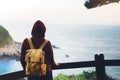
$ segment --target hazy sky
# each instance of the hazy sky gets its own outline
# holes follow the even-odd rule
[[[23,29],[23,31],[27,31],[31,30],[32,27],[34,22],[39,19],[45,23],[46,25],[51,24],[86,24],[96,24],[105,25],[103,24],[112,25],[120,25],[120,3],[114,3],[100,7],[95,8],[91,9],[87,9],[84,5],[84,4],[86,0],[0,0],[0,25],[1,25],[8,29],[13,36],[15,36],[15,30],[19,35]],[[22,30],[21,31],[17,31],[20,30]],[[30,29],[27,28],[29,27]]]
[[[87,24],[88,23],[95,24],[93,23],[98,24],[120,24],[120,4],[116,3],[114,3],[100,7],[95,8],[91,9],[87,9],[84,5],[85,0],[0,0],[0,23],[2,22],[8,24],[6,23],[11,24],[15,23],[17,24],[31,21],[35,21],[36,19],[40,19],[46,22],[46,23],[55,24],[53,23],[64,24]]]

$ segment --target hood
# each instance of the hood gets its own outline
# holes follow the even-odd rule
[[[44,37],[45,37],[45,34],[46,28],[44,24],[44,23],[39,20],[35,22],[33,26],[33,28],[31,33],[32,37],[41,37],[39,38]]]

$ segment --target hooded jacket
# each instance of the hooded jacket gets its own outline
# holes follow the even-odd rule
[[[43,42],[45,40],[44,36],[45,37],[46,28],[44,24],[43,25],[43,21],[42,23],[39,19],[38,22],[37,20],[33,26],[31,33],[32,37],[31,37],[33,44],[36,49],[40,47],[40,46]],[[45,62],[47,65],[47,71],[51,71],[51,66],[56,66],[55,61],[54,63],[53,51],[50,41],[48,41],[48,42],[43,49],[45,52]],[[24,70],[25,68],[25,64],[26,66],[25,60],[26,50],[30,49],[30,48],[27,38],[25,39],[24,40],[22,44],[20,56],[20,60],[23,67]]]
[[[45,35],[46,28],[45,25],[42,23],[44,22],[42,22],[38,20],[38,22],[37,20],[33,26],[33,28],[31,34],[33,37],[39,37],[39,38],[43,37],[44,39]]]

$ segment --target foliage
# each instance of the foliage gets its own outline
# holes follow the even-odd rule
[[[58,74],[58,76],[54,77],[54,79],[52,80],[96,80],[96,72],[94,71],[91,72],[87,71],[83,71],[83,73],[75,75],[71,75],[69,76],[62,73]],[[108,75],[106,80],[115,80],[117,79],[113,79],[113,78],[109,76]]]
[[[96,72],[94,71],[89,72],[91,71],[84,71],[80,74],[72,75],[66,75],[63,73],[58,74],[57,76],[52,79],[54,80],[96,80]],[[117,80],[113,78],[109,76],[108,75],[106,80]],[[17,79],[20,80],[28,80],[25,78],[20,78],[22,79]]]
[[[13,43],[13,39],[12,38],[9,34],[9,33],[6,29],[1,26],[0,27],[0,47],[4,47],[6,45],[12,44]]]
[[[89,8],[87,9],[94,8],[100,6],[106,5],[112,3],[116,3],[114,2],[118,3],[120,0],[87,0],[84,5],[85,5],[85,7]]]

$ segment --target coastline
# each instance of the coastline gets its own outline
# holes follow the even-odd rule
[[[16,42],[16,46],[14,47],[4,48],[0,48],[0,60],[4,60],[17,59],[15,60],[19,61],[20,53],[20,49],[21,43]],[[55,49],[61,49],[55,45],[53,45],[51,46]]]
[[[14,59],[19,60],[20,51],[21,43],[19,42],[15,42],[15,44],[14,45],[10,45],[3,48],[0,48],[0,60],[4,60],[7,59],[5,60]]]
[[[0,61],[6,61],[14,59],[17,61],[21,61],[20,60],[18,56],[0,56]]]

